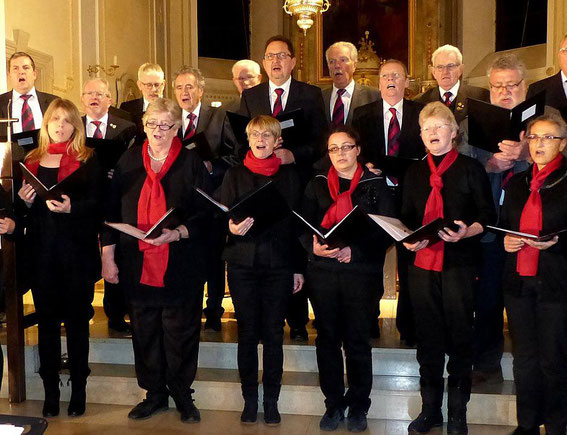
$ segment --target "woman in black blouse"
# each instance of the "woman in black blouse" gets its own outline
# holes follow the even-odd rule
[[[139,386],[147,391],[146,399],[130,411],[129,418],[142,419],[168,408],[168,396],[172,396],[184,422],[191,423],[200,421],[200,413],[193,403],[191,386],[196,374],[200,331],[204,279],[204,233],[207,229],[207,216],[203,215],[195,195],[194,186],[209,190],[209,180],[203,163],[194,151],[185,150],[176,135],[181,123],[181,110],[173,101],[158,98],[148,106],[143,118],[147,140],[141,147],[133,147],[123,155],[114,171],[106,218],[110,222],[125,222],[144,230],[148,229],[171,208],[175,207],[180,224],[172,229],[165,229],[159,237],[143,242],[131,236],[108,229],[103,232],[103,278],[112,283],[121,282],[126,292],[130,310],[136,373]]]
[[[97,234],[100,223],[101,173],[91,150],[85,146],[85,132],[78,110],[70,100],[55,99],[49,106],[43,118],[39,140],[39,147],[26,156],[25,165],[45,185],[49,187],[59,182],[81,167],[82,175],[73,181],[72,192],[62,196],[62,201],[40,200],[31,186],[24,182],[18,196],[27,204],[26,235],[33,272],[31,286],[38,319],[38,333],[40,365],[39,372],[44,384],[45,396],[43,415],[49,417],[59,415],[59,376],[61,348],[60,338],[61,322],[65,323],[72,393],[67,413],[72,416],[83,415],[86,404],[86,381],[90,371],[88,364],[89,340],[89,321],[93,314],[94,283],[100,278],[100,259]]]
[[[279,424],[281,419],[277,407],[283,370],[283,336],[284,318],[291,295],[301,290],[303,283],[301,249],[296,238],[292,218],[288,216],[266,231],[253,237],[247,234],[254,225],[253,218],[249,217],[236,224],[231,218],[228,224],[230,234],[223,258],[227,261],[228,281],[238,323],[238,364],[245,404],[240,420],[245,423],[253,423],[257,420],[258,397],[258,366],[257,347],[261,339],[263,346],[264,421],[269,425]],[[252,119],[246,129],[250,148],[243,164],[229,169],[224,178],[221,189],[221,201],[225,204],[231,204],[238,198],[258,188],[271,180],[291,209],[298,204],[301,194],[300,179],[293,165],[283,165],[273,152],[281,133],[280,122],[269,116],[262,115]]]
[[[444,218],[449,225],[454,225],[452,231],[448,226],[439,232],[440,241],[429,246],[427,241],[404,245],[411,251],[416,252],[414,264],[410,266],[409,277],[410,294],[417,326],[417,358],[420,365],[422,412],[407,428],[410,433],[426,433],[432,428],[444,424],[441,409],[444,387],[443,375],[445,363],[445,354],[449,355],[448,370],[448,433],[467,433],[466,406],[470,398],[472,362],[473,305],[481,236],[485,225],[493,222],[495,214],[489,182],[484,168],[474,159],[458,154],[453,145],[459,129],[451,111],[441,102],[427,104],[420,114],[421,135],[428,152],[427,158],[414,165],[406,172],[402,204],[402,219],[409,228],[415,229],[438,218]]]
[[[370,406],[370,394],[372,386],[372,365],[370,339],[371,324],[376,312],[376,305],[383,293],[383,266],[386,248],[393,242],[380,230],[364,235],[342,249],[331,249],[326,245],[322,245],[311,232],[302,235],[302,244],[309,254],[309,259],[306,280],[317,323],[316,349],[321,389],[325,397],[326,412],[319,425],[324,430],[335,430],[344,418],[345,408],[349,407],[347,428],[352,431],[362,431],[367,427],[366,415]],[[360,151],[357,133],[350,127],[344,126],[334,130],[327,141],[328,151],[332,165],[328,173],[315,176],[306,188],[302,204],[302,215],[309,221],[329,230],[357,205],[366,213],[395,216],[395,207],[393,199],[383,177],[375,175],[357,161]],[[345,392],[343,359],[341,345],[345,350],[349,390]]]
[[[564,235],[556,236],[550,240],[540,242],[506,235],[503,246],[508,253],[504,273],[504,297],[513,344],[514,366],[514,377],[516,386],[518,427],[514,434],[539,434],[539,425],[544,423],[547,435],[565,435],[567,423],[567,284],[565,278],[567,267],[567,240]],[[502,223],[504,228],[536,235],[544,235],[567,228],[567,166],[561,153],[567,145],[567,127],[563,119],[555,115],[545,115],[531,122],[527,129],[527,137],[531,157],[534,163],[528,170],[513,177],[508,186],[503,206]]]

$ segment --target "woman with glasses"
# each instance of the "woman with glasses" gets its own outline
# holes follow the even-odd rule
[[[302,235],[301,240],[309,255],[306,283],[317,322],[317,332],[316,347],[321,389],[325,397],[326,412],[320,422],[321,430],[336,430],[343,419],[345,410],[349,406],[347,427],[349,431],[364,431],[367,426],[366,416],[371,402],[369,398],[372,386],[372,362],[370,340],[371,325],[376,312],[376,304],[383,293],[383,266],[386,249],[393,242],[379,229],[354,241],[347,246],[333,249],[319,241],[310,231]],[[394,201],[383,177],[375,175],[357,161],[360,151],[358,134],[350,126],[341,126],[333,131],[327,141],[328,152],[332,165],[326,174],[316,175],[306,187],[302,204],[302,215],[307,221],[329,230],[357,205],[363,212],[391,216],[395,215]],[[349,390],[345,393],[343,358],[341,346],[345,353]]]
[[[59,374],[61,358],[61,322],[65,324],[72,391],[67,415],[78,416],[85,412],[86,402],[86,383],[90,370],[88,365],[89,343],[89,321],[94,314],[92,303],[94,295],[94,284],[100,277],[100,259],[97,236],[100,225],[100,212],[103,180],[101,172],[91,149],[86,147],[84,126],[76,106],[70,100],[56,99],[49,106],[44,116],[39,136],[39,146],[25,157],[25,166],[46,186],[51,187],[79,170],[84,173],[75,175],[72,185],[60,201],[40,199],[31,185],[24,182],[18,194],[27,207],[25,222],[25,237],[30,259],[31,285],[38,321],[38,338],[40,365],[39,373],[42,379],[45,393],[43,416],[52,417],[59,415],[60,383]]]
[[[130,148],[122,157],[115,169],[107,205],[106,221],[129,223],[146,232],[173,206],[176,210],[179,225],[165,229],[158,238],[143,241],[109,228],[103,232],[102,275],[110,283],[120,282],[125,290],[129,306],[136,371],[139,386],[146,391],[146,398],[132,409],[128,416],[133,419],[143,419],[168,408],[168,399],[171,394],[183,422],[191,423],[200,421],[200,413],[193,403],[191,385],[196,375],[204,280],[204,234],[207,230],[207,216],[203,214],[195,196],[194,186],[209,190],[209,179],[202,161],[194,152],[185,149],[176,135],[181,123],[181,110],[173,101],[158,98],[148,106],[143,118],[147,140],[141,147]]]
[[[254,219],[249,217],[236,224],[232,219],[228,222],[229,236],[223,257],[227,262],[228,282],[236,314],[238,330],[238,365],[245,404],[241,417],[242,423],[253,423],[257,421],[258,398],[258,343],[263,342],[263,389],[264,421],[269,425],[280,424],[280,419],[277,404],[279,398],[283,368],[283,331],[285,314],[292,294],[301,290],[303,284],[302,265],[303,254],[295,233],[292,217],[288,216],[269,229],[252,237],[248,233],[254,225]],[[232,167],[227,171],[221,187],[221,202],[229,205],[237,199],[271,181],[291,208],[296,208],[301,197],[301,184],[294,165],[282,165],[280,159],[273,153],[281,133],[280,122],[271,116],[261,115],[252,119],[245,128],[250,148],[242,165]]]
[[[505,264],[503,286],[504,298],[513,345],[514,367],[514,378],[516,387],[518,427],[513,434],[539,434],[539,426],[544,423],[547,435],[566,434],[567,418],[567,288],[564,273],[567,268],[567,243],[564,234],[542,241],[507,235],[504,239],[504,248],[508,253]],[[502,227],[516,231],[537,235],[545,235],[567,228],[567,167],[562,152],[567,144],[567,127],[563,119],[557,115],[544,115],[534,120],[528,125],[526,137],[533,165],[527,170],[512,178],[507,188],[502,213]]]
[[[410,167],[405,176],[402,204],[402,219],[409,228],[416,229],[441,217],[447,226],[438,232],[439,240],[429,244],[427,239],[413,244],[403,243],[406,248],[416,254],[409,267],[409,289],[416,322],[417,338],[417,359],[420,365],[420,379],[422,403],[422,413],[408,426],[409,433],[427,433],[434,427],[444,425],[441,410],[444,388],[445,355],[449,355],[448,370],[448,434],[467,434],[466,406],[470,398],[472,365],[473,304],[480,246],[480,237],[486,224],[494,223],[495,213],[489,182],[484,168],[476,160],[458,153],[453,145],[459,129],[451,110],[441,102],[434,102],[425,106],[419,117],[422,138],[427,150],[427,158]]]

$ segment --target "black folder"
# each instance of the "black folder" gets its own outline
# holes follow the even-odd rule
[[[448,228],[456,233],[459,229],[458,225],[442,218],[438,218],[428,224],[424,225],[413,232],[409,229],[398,219],[387,216],[383,216],[370,214],[369,217],[387,233],[398,242],[401,242],[413,244],[424,240],[428,240],[430,245],[441,240],[437,233],[444,228]]]
[[[32,130],[19,133],[15,133],[11,135],[11,140],[23,149],[26,153],[38,147],[39,145],[39,135],[40,129],[35,129],[37,130]]]
[[[84,176],[86,164],[81,166],[60,182],[48,188],[30,171],[27,168],[22,162],[19,162],[23,176],[27,183],[31,185],[39,197],[44,201],[51,200],[62,202],[63,200],[62,195],[65,194],[71,198],[72,198],[77,186],[79,180]]]
[[[119,223],[103,222],[108,226],[138,239],[141,240],[155,239],[161,235],[164,229],[171,229],[177,227],[179,223],[179,216],[174,207],[171,207],[148,231],[144,231],[132,225],[125,223]]]
[[[555,236],[565,232],[567,232],[567,228],[542,235],[538,236],[531,234],[518,231],[515,231],[494,226],[488,225],[487,224],[487,228],[492,232],[497,232],[503,233],[512,237],[531,239],[531,240],[539,242],[543,242],[548,241],[554,238]]]
[[[113,169],[116,165],[122,154],[127,150],[127,146],[123,141],[110,139],[105,139],[87,138],[86,143],[87,147],[93,148],[101,167],[106,171]]]
[[[211,203],[216,209],[225,212],[235,223],[239,223],[248,217],[254,218],[254,223],[247,234],[253,237],[260,235],[290,214],[290,209],[287,202],[277,189],[271,180],[260,187],[236,199],[229,207],[217,201],[202,190],[196,187],[195,190]]]
[[[545,108],[545,91],[542,91],[529,99],[521,103],[511,110],[490,104],[490,103],[469,98],[467,101],[468,107],[468,114],[469,144],[476,147],[495,153],[500,151],[497,144],[503,140],[508,140],[519,141],[521,131],[525,129],[528,122],[533,119],[544,114]]]
[[[203,161],[211,161],[214,157],[212,152],[211,147],[204,133],[205,132],[199,132],[189,139],[181,141],[184,147],[190,150],[194,149]]]

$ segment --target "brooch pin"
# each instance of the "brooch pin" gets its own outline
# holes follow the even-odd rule
[[[456,109],[457,111],[461,111],[464,110],[464,104],[462,102],[458,102],[460,103],[457,103]]]
[[[109,124],[111,128],[115,129],[116,127],[116,125],[112,123]]]

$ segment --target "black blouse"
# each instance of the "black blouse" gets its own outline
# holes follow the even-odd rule
[[[235,236],[229,232],[227,245],[222,256],[228,263],[248,267],[279,268],[287,268],[296,273],[302,273],[304,268],[304,254],[297,239],[295,223],[291,214],[262,234],[253,238],[248,235],[242,236]],[[269,177],[254,173],[243,165],[239,165],[229,169],[225,175],[221,188],[221,202],[229,206],[237,199],[272,180],[276,188],[286,201],[291,209],[297,209],[301,196],[301,184],[296,168],[292,165],[281,165],[276,173]]]
[[[355,271],[366,273],[381,273],[386,250],[394,241],[376,225],[370,222],[368,227],[372,229],[366,238],[358,240],[350,245],[352,256],[350,263],[341,263],[334,259],[317,256],[313,254],[313,233],[305,230],[301,237],[301,243],[309,255],[309,265],[329,269]],[[375,175],[364,167],[364,172],[356,188],[352,194],[353,207],[357,205],[366,213],[396,217],[396,210],[392,193],[387,187],[384,177]],[[330,194],[326,175],[321,174],[315,176],[307,185],[302,202],[301,213],[309,222],[320,224],[330,206],[334,202]],[[339,192],[347,191],[350,187],[350,180],[339,178]]]
[[[189,237],[169,244],[169,253],[168,266],[164,278],[165,288],[158,288],[140,284],[143,261],[143,253],[139,250],[138,239],[107,227],[103,229],[102,238],[103,246],[117,244],[116,259],[119,270],[119,279],[126,291],[131,303],[139,305],[156,305],[161,306],[177,304],[201,291],[205,280],[205,234],[208,229],[208,207],[195,191],[194,186],[210,192],[210,180],[202,161],[194,151],[183,149],[161,182],[166,196],[166,209],[174,207],[180,211],[181,224],[185,225],[189,233]],[[108,200],[105,220],[111,222],[123,222],[136,226],[138,202],[146,176],[142,156],[142,147],[133,147],[125,152],[115,168]]]
[[[485,170],[479,162],[472,158],[460,154],[448,170],[442,175],[443,185],[441,192],[443,199],[443,211],[445,219],[452,220],[461,220],[468,225],[478,222],[484,227],[488,224],[493,224],[496,218],[490,184]],[[429,179],[431,173],[426,158],[411,166],[406,173],[404,180],[404,187],[402,197],[402,221],[411,229],[416,229],[422,226],[425,209],[431,190]],[[462,265],[466,266],[476,264],[480,257],[480,234],[454,243],[445,243],[444,260],[444,268]]]
[[[504,271],[504,281],[503,288],[505,292],[517,296],[522,296],[524,287],[536,289],[542,301],[567,303],[567,282],[565,278],[565,272],[567,268],[567,235],[563,234],[559,236],[558,243],[545,250],[541,250],[539,254],[538,272],[535,277],[521,277],[516,271],[517,253],[507,253]],[[564,161],[562,166],[548,176],[540,190],[542,205],[542,230],[541,235],[567,228],[567,165]],[[518,231],[522,211],[530,193],[530,184],[532,176],[532,165],[528,170],[513,177],[507,187],[502,212],[502,227]]]

